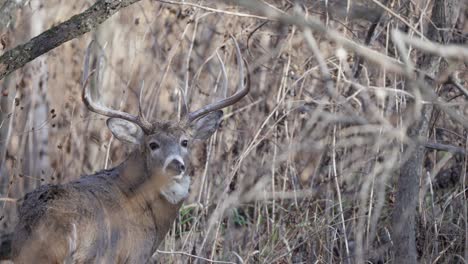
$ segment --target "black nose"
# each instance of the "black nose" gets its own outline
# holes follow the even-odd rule
[[[178,174],[185,172],[185,165],[183,163],[176,159],[174,159],[169,163],[168,167],[169,169],[174,171]]]

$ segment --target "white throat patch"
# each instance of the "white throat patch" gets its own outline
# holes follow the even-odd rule
[[[171,183],[166,186],[162,188],[161,193],[169,203],[173,204],[177,204],[188,197],[191,180],[189,176],[185,175],[177,175]]]

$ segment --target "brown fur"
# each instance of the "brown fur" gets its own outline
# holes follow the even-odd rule
[[[222,112],[218,111],[196,122],[198,129],[191,129],[189,124],[154,123],[152,133],[139,139],[139,145],[128,159],[113,169],[101,171],[66,184],[42,186],[25,196],[19,211],[19,220],[12,239],[12,258],[15,263],[146,263],[162,241],[176,217],[188,189],[189,182],[184,186],[180,202],[170,202],[167,197],[181,189],[177,189],[164,193],[164,189],[178,183],[174,171],[168,170],[164,174],[162,169],[165,159],[170,160],[171,155],[179,155],[185,165],[189,166],[189,147],[181,145],[180,141],[186,138],[196,139],[190,132],[207,137],[218,127]],[[111,130],[118,135],[133,135],[125,130]],[[152,142],[159,142],[160,146],[157,151],[150,148]],[[186,173],[183,179],[189,179]]]
[[[176,216],[181,204],[172,205],[157,195],[159,188],[150,182],[158,180],[154,176],[148,182],[145,173],[139,172],[134,167],[140,167],[142,162],[138,157],[138,153],[133,153],[129,159],[114,169],[102,171],[65,185],[45,185],[26,195],[23,205],[20,210],[20,221],[16,229],[13,245],[13,259],[15,263],[63,263],[68,260],[74,263],[84,263],[93,262],[99,259],[105,263],[145,263],[152,255],[164,237]],[[157,188],[148,188],[152,185]]]

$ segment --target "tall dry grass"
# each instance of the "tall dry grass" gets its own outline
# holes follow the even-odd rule
[[[24,119],[33,119],[29,98],[35,91],[24,71],[16,72],[12,82],[18,86],[18,101],[13,133],[9,144],[2,196],[18,199],[26,192],[40,184],[65,182],[104,168],[116,165],[125,159],[129,148],[113,139],[102,117],[87,112],[81,100],[81,75],[86,47],[93,38],[103,47],[94,53],[101,57],[101,99],[105,105],[137,113],[139,89],[144,81],[142,108],[150,119],[178,119],[181,91],[185,91],[192,109],[235,92],[238,77],[234,46],[229,36],[234,35],[250,68],[251,91],[247,98],[225,110],[222,127],[209,142],[197,145],[192,158],[194,182],[191,194],[166,240],[155,255],[160,263],[215,262],[226,263],[348,263],[360,258],[378,263],[391,262],[391,214],[394,204],[395,182],[399,167],[409,154],[402,151],[403,144],[410,143],[404,132],[415,116],[411,102],[419,95],[407,88],[403,77],[366,62],[359,79],[352,78],[355,56],[320,35],[313,36],[334,81],[333,93],[328,90],[316,56],[303,32],[295,27],[256,17],[244,9],[206,1],[196,2],[201,6],[170,4],[153,1],[144,1],[122,11],[103,24],[96,32],[68,42],[46,55],[48,78],[47,90],[49,115],[33,130]],[[466,157],[433,150],[428,152],[420,184],[417,243],[421,262],[463,263],[466,245],[466,200],[465,193]],[[426,139],[466,148],[466,130],[441,111],[435,111],[429,135],[420,135]],[[309,4],[303,12],[318,19],[347,38],[363,44],[370,23],[364,19],[350,20],[328,17]],[[31,144],[40,144],[30,137],[44,126],[48,128],[48,155],[51,166],[26,176],[22,171],[25,152]],[[87,1],[68,2],[55,0],[43,4],[46,11],[43,22],[47,28],[90,6]],[[390,39],[390,29],[402,25],[401,21],[388,18],[379,28],[371,44],[372,49],[399,59]],[[456,114],[467,115],[466,99],[453,86],[440,86],[439,96],[449,101]],[[26,39],[30,21],[26,15],[38,11],[26,5],[15,24],[18,43]],[[14,222],[15,203],[8,201],[3,208],[3,230],[10,231]],[[466,81],[466,64],[455,63],[448,68]],[[228,70],[229,91],[222,91],[222,67],[218,55]],[[277,9],[288,10],[294,7],[289,1],[270,1]],[[430,9],[418,6],[419,13],[404,19],[413,23],[416,16],[424,17]]]

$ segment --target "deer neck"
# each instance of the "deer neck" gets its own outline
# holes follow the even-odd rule
[[[124,194],[124,195],[129,197],[138,196],[141,191],[141,188],[148,184],[148,170],[143,155],[139,150],[136,150],[131,153],[127,159],[116,168],[119,170],[117,181],[119,188]]]
[[[164,179],[167,177],[162,177],[156,173],[151,174],[147,168],[145,160],[141,158],[145,155],[137,150],[129,155],[129,157],[120,167],[121,171],[119,177],[119,187],[122,192],[128,201],[130,210],[136,210],[136,213],[141,217],[142,214],[151,216],[152,220],[157,231],[157,236],[161,236],[162,240],[172,224],[183,202],[176,204],[169,203],[161,194],[161,190],[168,182]]]

